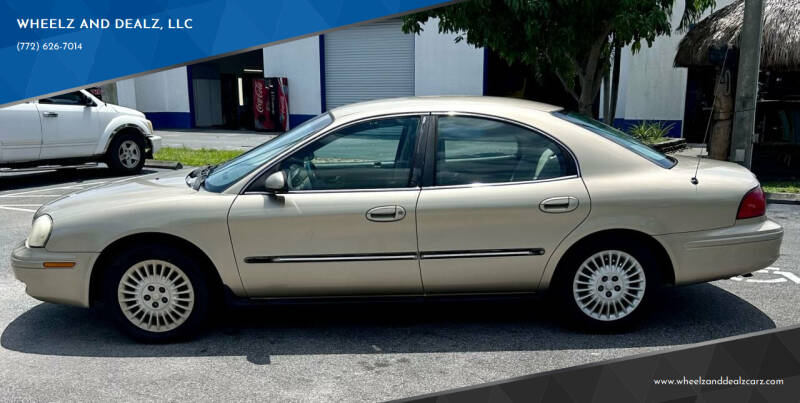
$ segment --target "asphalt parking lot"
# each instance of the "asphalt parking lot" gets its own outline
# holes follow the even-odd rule
[[[121,335],[98,311],[42,303],[26,296],[23,285],[14,279],[7,260],[13,247],[27,235],[33,212],[43,203],[66,194],[119,179],[98,168],[58,172],[0,174],[0,384],[4,386],[2,400],[35,401],[298,400],[376,401],[410,396],[767,329],[800,323],[800,205],[769,205],[768,216],[784,225],[786,231],[780,259],[772,267],[747,278],[738,278],[667,290],[660,298],[650,318],[633,331],[622,334],[584,334],[561,328],[551,316],[552,309],[544,299],[460,302],[283,306],[229,311],[212,325],[209,331],[191,342],[163,345],[140,345]]]

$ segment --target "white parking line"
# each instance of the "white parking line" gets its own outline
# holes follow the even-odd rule
[[[791,272],[782,270],[776,267],[767,267],[767,268],[759,270],[753,273],[758,273],[772,275],[776,275],[779,277],[767,278],[758,278],[737,276],[730,279],[732,280],[742,282],[742,281],[750,283],[784,283],[790,281],[800,285],[800,277]]]
[[[9,193],[5,195],[9,196],[28,195],[33,195],[39,192],[51,191],[60,190],[70,190],[81,189],[85,187],[90,186],[102,184],[106,183],[106,180],[101,182],[85,183],[79,183],[68,185],[49,187],[19,192]]]
[[[95,181],[90,181],[78,183],[77,185],[100,185],[110,182],[106,180],[97,180]]]
[[[10,194],[8,195],[0,195],[0,198],[17,198],[38,197],[60,197],[65,195],[67,194],[26,194],[22,195],[16,194]]]
[[[37,210],[24,208],[5,206],[0,206],[0,209],[10,210],[13,211],[30,212],[34,212]]]
[[[779,274],[798,284],[800,284],[800,277],[799,277],[793,273],[784,271],[775,271],[774,274]]]
[[[67,186],[63,186],[59,187],[45,189],[48,190],[66,190],[81,189],[84,187],[81,185],[71,185]]]
[[[747,281],[745,282],[756,283],[782,283],[787,282],[787,278],[782,278],[762,279],[756,279],[750,278],[745,280]]]
[[[81,191],[89,187],[102,185],[109,182],[105,180],[100,181],[95,181],[63,186],[50,187],[26,191],[2,194],[0,194],[0,198],[29,197],[60,197],[70,192],[62,194],[41,194],[37,192],[65,190]]]
[[[4,195],[5,196],[11,196],[28,195],[32,195],[33,197],[33,194],[39,192],[56,190],[63,189],[67,189],[70,187],[48,187],[50,188],[45,188],[26,191],[20,192],[9,193]]]

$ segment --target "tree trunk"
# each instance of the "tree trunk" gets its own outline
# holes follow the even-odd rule
[[[603,80],[603,113],[604,121],[608,124],[613,120],[610,115],[610,71],[606,71]]]
[[[729,119],[724,120],[719,120],[714,122],[711,131],[711,135],[709,141],[709,157],[713,159],[724,161],[728,159],[728,151],[730,150],[732,121]]]
[[[734,108],[734,99],[731,82],[732,74],[730,68],[721,69],[716,76],[715,86],[714,89],[715,93],[714,97],[715,103],[712,110],[712,119],[713,123],[711,130],[709,141],[709,156],[714,159],[721,160],[727,160],[729,155],[731,143],[731,138],[732,120]]]
[[[598,91],[599,91],[599,85],[596,85],[595,78],[593,77],[584,77],[581,81],[580,93],[578,99],[578,112],[588,117],[594,117],[593,112],[595,99]],[[594,76],[594,71],[591,75]]]
[[[578,112],[588,117],[594,117],[594,103],[597,98],[600,91],[603,76],[605,75],[607,67],[607,59],[603,59],[602,54],[604,47],[608,45],[608,41],[611,30],[608,25],[602,30],[603,34],[598,36],[589,51],[584,58],[571,57],[570,59],[574,67],[573,72],[578,79],[578,83],[580,92],[576,94],[572,80],[565,80],[557,70],[556,74],[564,87],[578,103]]]
[[[587,100],[582,91],[581,97],[578,102],[578,111],[579,113],[588,117],[593,118],[593,105],[594,107],[593,97]]]
[[[611,122],[608,124],[613,124],[613,120],[615,119],[617,107],[620,75],[621,57],[621,46],[617,44],[614,48],[614,57],[612,70],[611,87],[611,97],[610,110],[609,114],[611,117]]]

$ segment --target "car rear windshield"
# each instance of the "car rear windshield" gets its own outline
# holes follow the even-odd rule
[[[555,116],[584,128],[616,143],[662,167],[667,169],[671,168],[676,164],[676,160],[669,157],[649,146],[641,142],[632,136],[625,133],[615,128],[580,114],[573,112],[559,112],[553,112]]]

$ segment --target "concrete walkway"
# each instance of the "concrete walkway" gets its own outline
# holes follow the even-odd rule
[[[699,155],[706,156],[707,152],[705,146],[701,145],[692,144],[688,144],[687,147],[683,149],[676,152],[677,155],[695,157]]]
[[[261,144],[275,137],[278,133],[244,131],[204,130],[155,130],[155,134],[162,137],[162,147],[169,147],[199,149],[246,150]]]

